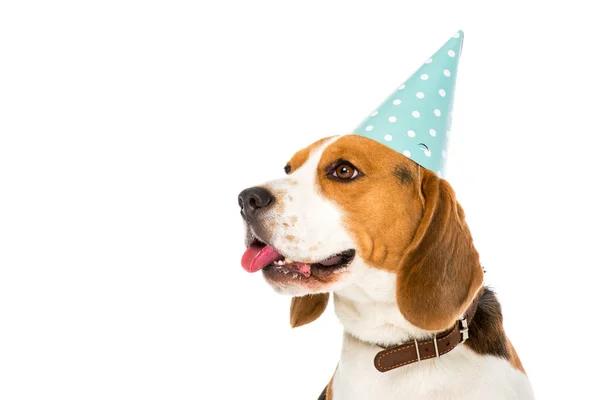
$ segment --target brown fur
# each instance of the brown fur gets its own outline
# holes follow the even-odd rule
[[[290,166],[290,173],[292,173],[299,168],[306,162],[310,155],[312,151],[321,146],[327,140],[331,139],[331,137],[327,137],[322,139],[299,151],[293,156],[287,164]]]
[[[404,185],[394,172],[399,168],[413,176],[417,176],[417,165],[406,157],[375,141],[356,135],[348,135],[337,140],[326,149],[321,158],[318,168],[317,183],[323,195],[336,203],[343,209],[346,218],[345,222],[357,243],[360,256],[371,265],[390,271],[396,271],[402,259],[403,251],[411,242],[422,215],[422,206],[419,196],[419,189],[417,185]],[[333,162],[343,159],[353,164],[364,175],[351,182],[339,182],[328,178],[324,172]]]
[[[334,374],[331,379],[327,387],[326,388],[326,400],[333,400],[333,393],[332,388],[333,384],[333,380],[335,376],[335,371]],[[336,368],[336,373],[337,371],[337,366]]]
[[[333,380],[337,371],[337,367],[336,366],[336,370],[333,375],[328,384],[324,389],[318,399],[319,400],[333,400],[333,395],[332,390]]]
[[[526,374],[525,370],[518,355],[515,350],[514,347],[509,339],[507,337],[508,351],[508,359],[511,364],[515,369],[519,370],[525,374]]]
[[[329,293],[321,293],[317,294],[313,294],[300,297],[293,297],[291,302],[290,311],[290,323],[293,328],[307,324],[317,319],[325,310],[327,306],[329,297]]]
[[[483,273],[462,208],[456,200],[454,192],[447,182],[439,178],[432,171],[421,169],[421,192],[424,203],[424,214],[413,240],[405,252],[398,274],[396,295],[400,310],[406,319],[418,327],[428,330],[442,330],[451,326],[471,302],[483,283]]]

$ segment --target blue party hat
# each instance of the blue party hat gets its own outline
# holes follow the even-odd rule
[[[355,129],[354,133],[376,140],[407,156],[422,166],[435,172],[441,177],[443,176],[447,150],[447,143],[450,130],[458,61],[461,53],[464,32],[459,31],[449,40],[430,58]]]

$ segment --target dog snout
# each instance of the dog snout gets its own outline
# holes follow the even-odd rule
[[[260,187],[252,187],[242,191],[238,196],[238,202],[241,209],[241,214],[246,221],[249,221],[255,217],[262,210],[274,202],[275,198],[267,189]]]

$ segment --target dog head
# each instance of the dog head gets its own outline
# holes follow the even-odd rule
[[[316,319],[326,307],[329,292],[335,292],[351,285],[372,281],[382,270],[396,277],[386,283],[392,285],[400,312],[413,325],[426,330],[441,330],[450,326],[468,305],[483,282],[483,272],[460,206],[447,182],[403,155],[373,140],[358,135],[348,135],[323,139],[296,153],[285,166],[286,177],[244,190],[239,196],[240,209],[247,226],[246,243],[248,247],[242,259],[242,265],[250,272],[261,270],[267,282],[278,292],[295,296],[292,302],[292,326],[299,326]]]

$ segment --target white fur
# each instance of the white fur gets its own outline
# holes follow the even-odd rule
[[[346,334],[344,338],[342,354],[334,377],[332,391],[334,400],[356,400],[375,399],[379,400],[424,399],[455,399],[484,400],[533,399],[531,388],[526,376],[513,368],[505,359],[489,356],[478,355],[464,345],[460,345],[452,351],[438,359],[430,359],[398,368],[384,373],[377,371],[373,364],[374,355],[382,349],[360,341]]]
[[[278,292],[297,296],[317,292],[333,292],[335,311],[345,330],[342,354],[333,382],[334,400],[397,399],[532,399],[533,395],[526,375],[512,367],[508,361],[499,357],[478,355],[463,344],[439,359],[426,360],[383,373],[376,370],[373,363],[375,354],[382,349],[374,344],[391,345],[429,337],[431,333],[413,326],[400,313],[395,299],[396,281],[395,274],[371,267],[357,254],[351,265],[341,272],[335,283],[317,290],[307,288],[301,283],[281,285],[269,282]],[[358,248],[343,224],[343,211],[338,205],[319,194],[316,182],[317,166],[326,147],[338,139],[334,138],[313,151],[303,166],[286,178],[270,182],[265,185],[276,195],[283,208],[270,208],[266,216],[268,221],[275,223],[270,232],[269,243],[285,256],[295,261],[315,262],[349,249]]]
[[[334,302],[336,314],[345,328],[345,332],[341,358],[333,382],[333,396],[335,400],[382,399],[419,399],[534,399],[527,376],[514,368],[506,359],[475,353],[465,345],[461,345],[438,359],[431,359],[405,366],[383,373],[374,368],[374,357],[382,348],[373,344],[390,345],[431,337],[431,333],[413,326],[400,313],[395,300],[395,274],[363,266],[363,278],[334,293]]]
[[[395,295],[396,285],[396,274],[367,266],[360,258],[351,266],[360,270],[361,279],[356,281],[340,290],[334,292],[334,304],[336,314],[344,326],[345,331],[362,340],[387,346],[409,341],[415,338],[420,339],[429,337],[430,333],[414,326],[405,319],[400,312],[397,304]]]
[[[285,257],[298,262],[314,263],[346,250],[355,249],[356,245],[343,225],[342,220],[342,213],[338,206],[324,197],[318,192],[316,182],[317,166],[325,148],[340,137],[335,137],[313,150],[305,163],[288,177],[268,182],[264,186],[273,192],[283,207],[283,211],[278,211],[276,207],[268,209],[265,216],[266,221],[275,222],[275,227],[270,230],[270,237],[267,241]],[[300,284],[282,286],[273,282],[269,282],[278,292],[298,296],[313,292]],[[340,276],[337,282],[322,291],[332,291],[350,282],[356,274],[352,267],[339,272]],[[289,240],[290,235],[295,240]]]

